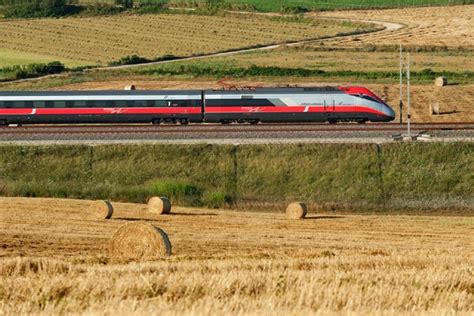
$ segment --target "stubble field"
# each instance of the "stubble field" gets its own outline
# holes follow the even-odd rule
[[[437,314],[459,312],[469,313],[474,309],[473,266],[474,223],[472,217],[317,214],[311,212],[305,221],[289,221],[278,209],[273,213],[258,213],[176,208],[171,216],[154,217],[146,213],[144,205],[115,203],[114,219],[107,221],[93,220],[85,213],[88,201],[14,198],[0,198],[0,276],[0,309],[7,314],[30,313],[129,313],[199,314],[220,313],[299,315],[313,312],[374,313],[378,314],[423,313]],[[154,262],[136,263],[119,261],[108,256],[104,245],[120,225],[140,219],[155,224],[167,231],[173,246],[173,256]]]
[[[374,45],[397,45],[402,44],[408,46],[444,46],[452,48],[457,48],[474,49],[474,30],[472,27],[472,21],[474,17],[474,5],[467,5],[463,6],[428,7],[418,8],[408,8],[384,10],[360,10],[316,13],[312,15],[321,18],[341,18],[345,19],[385,21],[402,24],[405,27],[378,34],[370,34],[345,38],[341,39],[325,41],[325,45],[348,47],[355,47],[369,44]]]
[[[251,15],[235,15],[227,14],[212,16],[170,14],[140,15],[123,14],[114,16],[49,19],[15,20],[0,21],[0,45],[3,51],[15,56],[17,54],[33,54],[62,61],[69,65],[89,65],[102,64],[134,54],[151,59],[167,55],[182,56],[189,56],[197,54],[205,54],[248,47],[308,39],[315,39],[324,36],[333,36],[339,33],[348,33],[365,26],[358,24],[353,24],[321,19],[309,20],[303,23],[290,19],[281,19]],[[0,62],[0,67],[11,65]]]

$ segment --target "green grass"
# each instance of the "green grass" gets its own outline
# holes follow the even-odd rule
[[[232,60],[223,60],[221,63],[210,60],[211,61],[197,61],[174,63],[148,67],[140,69],[129,70],[132,73],[149,76],[182,76],[219,78],[228,77],[240,78],[261,77],[308,77],[332,79],[347,79],[356,80],[360,82],[379,80],[387,82],[396,82],[399,78],[399,70],[383,71],[371,70],[367,71],[359,70],[328,70],[271,66],[258,66],[253,64],[247,67],[242,67],[234,66]],[[418,71],[411,71],[411,77],[414,83],[421,83],[432,82],[436,77],[443,76],[447,76],[459,84],[468,84],[474,82],[474,72],[470,71],[434,71],[429,68]]]
[[[416,143],[412,144],[305,144],[283,145],[129,145],[73,146],[0,146],[0,194],[11,196],[22,196],[103,199],[121,201],[144,202],[151,195],[168,195],[173,202],[184,205],[218,207],[258,207],[280,205],[292,200],[303,200],[319,204],[325,209],[353,210],[358,209],[374,210],[433,209],[466,209],[471,213],[474,209],[474,143]]]
[[[360,1],[348,0],[274,0],[270,1],[264,0],[239,0],[235,1],[231,0],[225,0],[226,4],[254,7],[258,11],[275,11],[310,10],[326,10],[349,9],[362,9],[385,8],[394,8],[418,6],[465,4],[473,3],[473,0],[456,0],[452,1],[446,0],[396,0],[392,1],[384,0],[364,0]]]
[[[9,50],[4,48],[0,48],[0,68],[13,66],[16,65],[25,65],[35,63],[48,63],[57,60],[57,57],[53,57],[39,54],[29,53],[17,51]],[[85,65],[79,61],[69,60],[64,60],[64,64],[68,67],[75,67]]]

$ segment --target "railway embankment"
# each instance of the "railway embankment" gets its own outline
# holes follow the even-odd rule
[[[106,199],[118,201],[144,202],[152,195],[169,196],[174,203],[189,206],[226,207],[238,209],[259,209],[274,210],[292,200],[306,200],[314,210],[347,212],[354,211],[430,211],[474,214],[474,144],[470,142],[456,143],[332,144],[203,145],[168,145],[164,144],[134,145],[60,145],[43,146],[7,145],[0,146],[0,195],[13,196]]]

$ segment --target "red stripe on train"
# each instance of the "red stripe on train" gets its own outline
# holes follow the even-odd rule
[[[124,114],[202,114],[201,107],[171,107],[169,108],[36,108],[22,109],[16,108],[4,109],[0,109],[0,115],[104,115],[117,114],[115,115]]]

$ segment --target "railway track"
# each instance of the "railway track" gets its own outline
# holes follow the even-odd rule
[[[0,142],[43,142],[52,143],[71,142],[88,143],[137,142],[148,141],[155,142],[180,143],[185,142],[194,143],[198,142],[219,143],[259,143],[307,141],[314,142],[383,142],[392,141],[392,136],[406,134],[407,126],[394,123],[344,124],[286,124],[229,124],[225,125],[217,124],[161,125],[54,125],[48,126],[38,125],[0,127]],[[429,134],[437,139],[474,140],[474,123],[420,123],[411,125],[411,132]]]
[[[114,134],[127,133],[153,133],[157,134],[164,133],[224,133],[228,132],[237,133],[280,132],[379,132],[377,131],[403,132],[407,130],[407,124],[389,123],[351,124],[327,124],[323,123],[295,124],[283,123],[281,124],[260,124],[256,125],[238,124],[201,124],[179,125],[91,125],[52,125],[48,126],[40,125],[14,126],[0,128],[0,135],[41,134],[97,134],[110,133]],[[411,130],[415,132],[446,131],[474,131],[474,122],[467,123],[419,123],[411,124]]]

